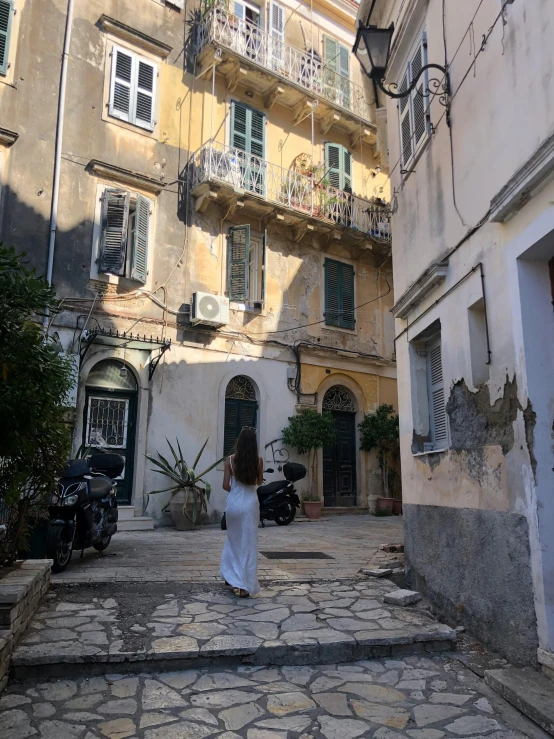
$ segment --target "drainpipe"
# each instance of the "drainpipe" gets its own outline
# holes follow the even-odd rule
[[[67,70],[71,37],[74,0],[68,0],[64,44],[62,56],[61,75],[59,94],[56,136],[52,201],[51,210],[49,247],[46,277],[48,285],[52,285],[53,265],[54,259],[57,225],[59,197],[61,161],[67,77]],[[48,328],[49,317],[47,312],[44,318],[44,328]]]

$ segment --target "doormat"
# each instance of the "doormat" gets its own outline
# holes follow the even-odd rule
[[[302,559],[306,560],[319,559],[335,559],[324,552],[304,552],[306,551],[294,552],[264,551],[260,552],[266,559]]]

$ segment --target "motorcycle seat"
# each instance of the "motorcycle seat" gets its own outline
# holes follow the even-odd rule
[[[271,482],[257,488],[257,493],[260,500],[266,499],[275,493],[285,489],[290,483],[286,480],[281,480],[277,481]]]
[[[107,496],[111,488],[111,482],[109,479],[102,477],[94,477],[89,480],[89,500],[94,501],[99,500]]]

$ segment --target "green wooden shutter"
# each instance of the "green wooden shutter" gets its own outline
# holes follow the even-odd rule
[[[243,427],[257,428],[257,411],[258,405],[256,401],[240,400],[239,403],[239,434]]]
[[[354,269],[352,265],[342,263],[341,288],[341,306],[342,312],[339,319],[339,327],[350,329],[355,329],[355,314],[354,310],[355,306]]]
[[[263,238],[262,243],[262,275],[261,294],[261,298],[262,306],[266,305],[265,304],[266,288],[266,281],[267,247],[267,230],[264,230]]]
[[[348,150],[343,147],[342,152],[342,161],[343,165],[342,178],[341,189],[347,192],[352,193],[352,154]]]
[[[350,329],[355,329],[355,310],[354,269],[351,265],[326,258],[325,263],[325,324]]]
[[[340,306],[340,282],[341,274],[340,269],[341,263],[327,258],[325,261],[325,321],[326,325],[335,326],[339,326]]]
[[[224,436],[224,444],[223,453],[225,457],[233,453],[236,440],[238,436],[238,428],[239,406],[240,401],[236,399],[227,398],[225,402]]]
[[[243,302],[248,299],[248,285],[249,263],[250,241],[250,225],[240,225],[242,226],[230,227],[228,235],[228,266],[229,276],[228,283],[229,299],[233,301]]]
[[[338,60],[338,70],[340,74],[349,79],[350,65],[350,52],[349,48],[339,43]]]
[[[332,72],[337,72],[337,65],[339,53],[339,45],[337,41],[329,36],[325,36],[324,41],[324,47],[325,67]]]
[[[247,114],[248,110],[245,106],[233,101],[232,106],[231,133],[231,146],[247,152],[248,133]]]
[[[127,232],[129,216],[129,194],[126,190],[116,189],[105,189],[102,198],[102,215],[99,266],[99,272],[107,272],[118,275],[122,275],[124,270],[127,239]]]
[[[250,125],[250,142],[247,150],[249,154],[265,159],[265,116],[261,113],[254,110],[248,109],[247,112]]]
[[[150,201],[141,196],[138,196],[136,206],[136,224],[134,238],[132,258],[131,275],[132,278],[145,284],[147,276],[148,242],[150,211]]]
[[[0,0],[0,74],[5,75],[7,74],[8,66],[9,48],[13,10],[13,4],[12,0]]]
[[[330,182],[332,186],[342,190],[341,184],[343,179],[342,173],[343,167],[342,146],[337,144],[327,143],[325,145],[326,177]]]

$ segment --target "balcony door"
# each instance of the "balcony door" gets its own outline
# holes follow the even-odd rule
[[[230,168],[231,172],[235,168],[234,177],[240,181],[232,183],[241,188],[261,195],[265,194],[265,115],[234,100],[232,104],[231,127],[231,133],[230,137],[232,150],[230,155],[233,159]]]
[[[325,143],[325,164],[326,170],[325,179],[329,181],[331,187],[327,191],[321,190],[321,201],[322,216],[333,220],[338,224],[350,227],[352,223],[352,154],[343,145],[331,143]]]
[[[237,20],[239,33],[238,38],[239,47],[238,51],[245,56],[260,61],[262,49],[261,16],[260,7],[253,3],[247,2],[244,0],[234,0],[234,14]]]

